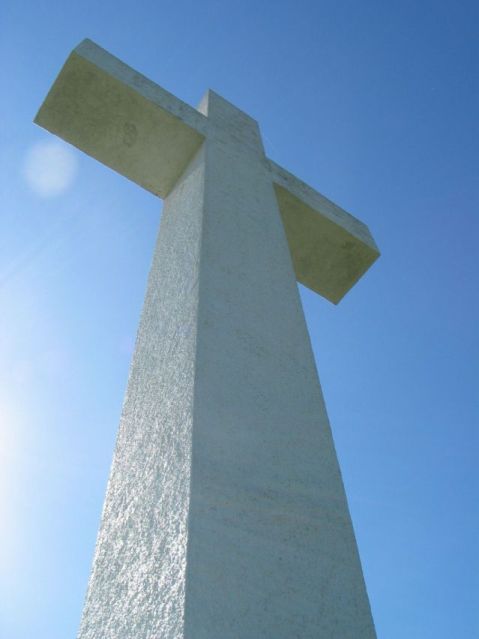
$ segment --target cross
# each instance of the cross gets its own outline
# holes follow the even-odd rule
[[[211,90],[195,110],[87,39],[72,51],[34,121],[164,200],[162,217],[132,364],[78,639],[371,639],[376,636],[340,472],[295,280],[336,304],[380,255],[368,227],[265,156],[257,122]]]

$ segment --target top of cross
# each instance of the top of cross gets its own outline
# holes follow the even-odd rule
[[[123,63],[90,40],[84,40],[70,55],[53,85],[34,121],[127,177],[159,197],[166,197],[200,145],[222,122],[206,116]],[[368,227],[272,161],[265,158],[276,193],[298,281],[336,304],[380,255]]]

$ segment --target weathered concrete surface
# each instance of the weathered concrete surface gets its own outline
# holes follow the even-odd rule
[[[37,115],[34,121],[163,199],[169,193],[204,138],[206,119],[197,111],[132,69],[91,41],[86,40],[71,53]]]
[[[200,149],[165,203],[125,398],[116,448],[111,470],[80,632],[79,639],[168,639],[183,637],[185,574],[191,465],[191,446],[193,422],[193,396],[195,384],[196,341],[198,318],[198,284],[205,176],[204,149]]]
[[[70,55],[50,91],[35,120],[40,125],[61,137],[156,195],[163,198],[167,196],[204,139],[215,132],[221,123],[209,118],[152,82],[89,40],[85,40]],[[366,226],[273,162],[265,159],[274,183],[295,270],[298,281],[335,303],[339,301],[379,256],[379,252]],[[251,143],[243,137],[243,144]]]
[[[289,245],[297,280],[334,303],[338,303],[352,286],[357,281],[379,256],[379,252],[367,226],[278,165],[270,160],[269,162],[279,207],[282,217]]]
[[[268,170],[264,165],[257,123],[211,92],[204,112],[213,119],[222,121],[224,127],[206,141],[206,178],[199,283],[199,300],[187,565],[184,637],[190,639],[318,639],[367,639],[375,635],[351,522],[284,232]],[[245,137],[258,142],[247,147],[240,142]]]
[[[316,282],[351,258],[344,241],[376,250],[365,227],[265,158],[257,122],[210,91],[198,109],[204,136],[166,199],[123,410],[79,639],[374,639],[375,633],[342,481],[295,281],[298,272],[308,281],[307,259],[295,259],[294,253],[302,249],[301,233],[317,233],[317,242],[312,248],[325,251],[328,258],[312,263],[314,286],[335,301],[347,283],[343,274],[335,284]],[[61,131],[68,129],[68,117],[56,113],[63,103],[54,96],[40,116],[63,122]],[[84,121],[88,123],[88,108],[80,106]],[[139,100],[135,113],[140,117],[144,104]],[[103,79],[97,88],[104,102]],[[302,230],[294,231],[295,216]],[[335,262],[335,249],[344,256]],[[115,74],[124,73],[114,62]]]

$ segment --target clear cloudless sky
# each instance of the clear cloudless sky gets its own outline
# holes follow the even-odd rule
[[[185,101],[195,106],[209,86],[260,122],[268,155],[369,225],[382,252],[381,258],[337,307],[302,287],[301,294],[345,483],[379,639],[472,639],[479,636],[478,459],[478,113],[479,11],[477,1],[405,0],[207,0],[105,1],[3,0],[0,9],[0,639],[63,639],[76,637],[135,336],[161,210],[161,201],[32,124],[32,119],[71,49],[87,36]]]

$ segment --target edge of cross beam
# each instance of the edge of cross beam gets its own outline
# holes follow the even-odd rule
[[[332,302],[336,305],[377,259],[380,254],[377,246],[367,226],[271,160],[268,160],[272,179],[290,250],[296,277],[299,282]]]
[[[273,181],[290,192],[295,197],[330,220],[330,221],[343,227],[346,231],[355,236],[380,255],[380,252],[373,238],[368,226],[343,209],[285,169],[272,160],[268,158]]]
[[[87,38],[74,48],[73,52],[101,68],[105,72],[128,85],[146,98],[180,119],[189,126],[195,129],[202,135],[206,135],[208,123],[206,117],[196,109],[166,90],[113,55],[91,40]]]

